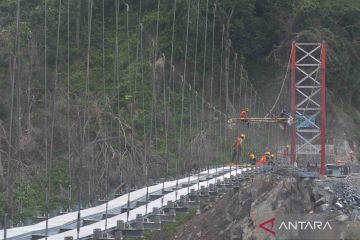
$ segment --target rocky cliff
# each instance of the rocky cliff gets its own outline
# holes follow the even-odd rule
[[[238,189],[221,196],[214,202],[209,204],[202,208],[201,213],[185,223],[178,226],[177,230],[172,239],[180,240],[199,239],[208,240],[231,239],[360,239],[360,224],[358,212],[360,208],[360,191],[359,187],[360,179],[359,174],[353,174],[346,179],[334,178],[303,178],[297,177],[296,170],[280,169],[275,172],[263,175],[259,175],[250,180],[244,180]],[[259,227],[263,224],[263,228]]]

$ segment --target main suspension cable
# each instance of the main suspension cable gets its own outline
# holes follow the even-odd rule
[[[285,73],[280,90],[278,95],[273,105],[270,109],[268,113],[266,114],[264,118],[268,117],[273,111],[279,100],[281,95],[284,88],[288,73],[288,72],[290,68],[291,61],[291,57],[293,53],[292,52],[292,47],[291,50],[288,60],[287,67]]]

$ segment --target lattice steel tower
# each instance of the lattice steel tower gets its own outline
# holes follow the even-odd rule
[[[291,115],[295,122],[292,126],[291,137],[291,158],[292,162],[297,161],[299,156],[311,156],[317,163],[320,159],[320,171],[323,176],[325,172],[325,139],[326,109],[325,96],[326,92],[325,77],[326,66],[325,63],[325,43],[302,43],[292,42],[292,67],[291,90]]]

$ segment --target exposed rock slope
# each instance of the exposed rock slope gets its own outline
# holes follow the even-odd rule
[[[189,221],[179,226],[177,231],[172,239],[180,240],[199,239],[208,240],[231,239],[276,239],[272,234],[260,228],[258,224],[275,217],[276,225],[272,227],[270,223],[265,226],[276,231],[276,237],[283,239],[360,239],[360,228],[358,212],[360,205],[359,190],[357,186],[360,182],[359,176],[355,174],[346,179],[324,178],[295,178],[292,171],[288,172],[286,170],[281,172],[257,176],[251,180],[243,181],[239,189],[221,196],[215,203],[211,203],[202,209],[202,213],[196,216]],[[297,230],[287,231],[279,230],[280,222],[288,220],[293,221],[308,221],[312,224],[316,221],[321,221],[323,225],[328,221],[332,228],[314,232],[311,228],[300,230],[300,224]]]

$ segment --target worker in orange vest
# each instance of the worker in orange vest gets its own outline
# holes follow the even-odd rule
[[[265,151],[265,153],[262,157],[260,161],[261,164],[264,165],[262,164],[267,164],[271,154],[270,153],[268,150],[266,153]]]
[[[240,134],[237,138],[234,144],[233,145],[233,153],[231,161],[232,163],[236,163],[235,162],[236,157],[240,157],[241,155],[243,145],[245,138],[245,134]]]
[[[248,119],[249,117],[249,110],[246,106],[242,112],[241,110],[240,117],[241,121],[245,123],[247,123],[247,127],[249,128],[250,127],[250,123]]]

